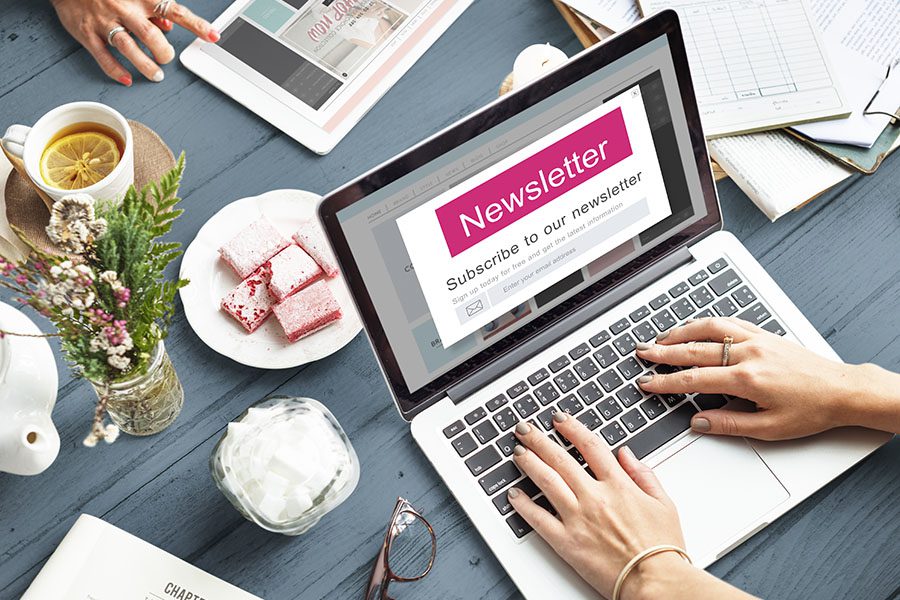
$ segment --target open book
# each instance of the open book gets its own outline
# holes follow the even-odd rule
[[[227,583],[106,522],[88,515],[81,515],[67,534],[23,596],[22,600],[161,600],[262,600]]]

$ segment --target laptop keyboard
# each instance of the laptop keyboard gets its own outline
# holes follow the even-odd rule
[[[587,468],[579,451],[553,428],[552,415],[559,410],[570,414],[604,439],[613,451],[626,444],[640,460],[690,428],[690,419],[699,410],[719,408],[728,401],[724,396],[708,394],[646,394],[634,381],[643,374],[670,373],[684,368],[645,362],[634,354],[636,342],[650,342],[659,334],[690,318],[735,316],[779,335],[786,334],[756,294],[728,264],[723,257],[676,285],[571,349],[443,429],[444,435],[516,537],[523,538],[532,528],[513,510],[506,497],[506,490],[513,484],[555,514],[554,509],[535,484],[522,474],[511,458],[517,440],[512,430],[520,420],[526,420],[543,431]]]

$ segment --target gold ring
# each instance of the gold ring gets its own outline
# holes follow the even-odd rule
[[[734,341],[732,336],[725,336],[723,340],[722,362],[722,366],[728,366],[729,364],[731,347]]]

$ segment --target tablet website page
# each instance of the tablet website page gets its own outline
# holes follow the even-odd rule
[[[509,119],[343,210],[337,215],[407,387],[412,392],[479,354],[666,238],[669,234],[705,216],[703,199],[697,171],[668,46],[662,37]]]
[[[275,84],[326,118],[349,102],[354,90],[367,89],[369,82],[376,74],[370,71],[380,67],[390,68],[401,58],[405,43],[415,43],[415,28],[428,25],[430,17],[439,15],[453,0],[251,0],[223,30],[218,46],[240,62],[228,65],[252,81],[260,76]]]

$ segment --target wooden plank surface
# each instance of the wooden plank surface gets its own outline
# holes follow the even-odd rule
[[[297,370],[261,371],[238,365],[210,351],[194,334],[179,311],[167,344],[186,391],[185,409],[173,427],[152,439],[126,439],[91,451],[81,446],[94,396],[86,383],[72,380],[59,358],[60,390],[54,417],[63,441],[59,459],[45,474],[31,479],[0,474],[0,600],[18,598],[81,511],[101,517],[256,594],[271,599],[359,598],[396,495],[405,495],[431,519],[439,535],[439,557],[432,575],[422,582],[397,589],[398,598],[508,599],[520,596],[411,439],[407,427],[397,416],[364,335],[331,357]],[[31,122],[53,106],[80,98],[103,101],[155,129],[175,151],[186,149],[185,215],[176,225],[172,237],[187,244],[210,215],[234,199],[282,187],[326,192],[494,98],[518,51],[530,43],[549,42],[572,54],[581,46],[551,3],[541,0],[506,3],[478,0],[328,157],[313,155],[176,64],[168,65],[161,85],[138,81],[131,90],[107,82],[88,56],[58,26],[46,1],[6,1],[0,29],[0,126]],[[729,180],[718,185],[727,224],[848,361],[872,361],[900,371],[900,208],[897,195],[900,161],[892,156],[874,177],[854,177],[804,209],[771,224]],[[766,598],[896,598],[900,578],[900,443],[894,441],[710,568],[713,573]],[[288,538],[266,533],[242,519],[212,485],[207,466],[209,453],[227,423],[252,403],[272,393],[308,396],[324,401],[343,424],[362,459],[362,478],[355,494],[302,538]],[[226,6],[221,0],[193,0],[189,6],[209,18]],[[179,50],[189,42],[188,34],[175,31],[170,37]]]

